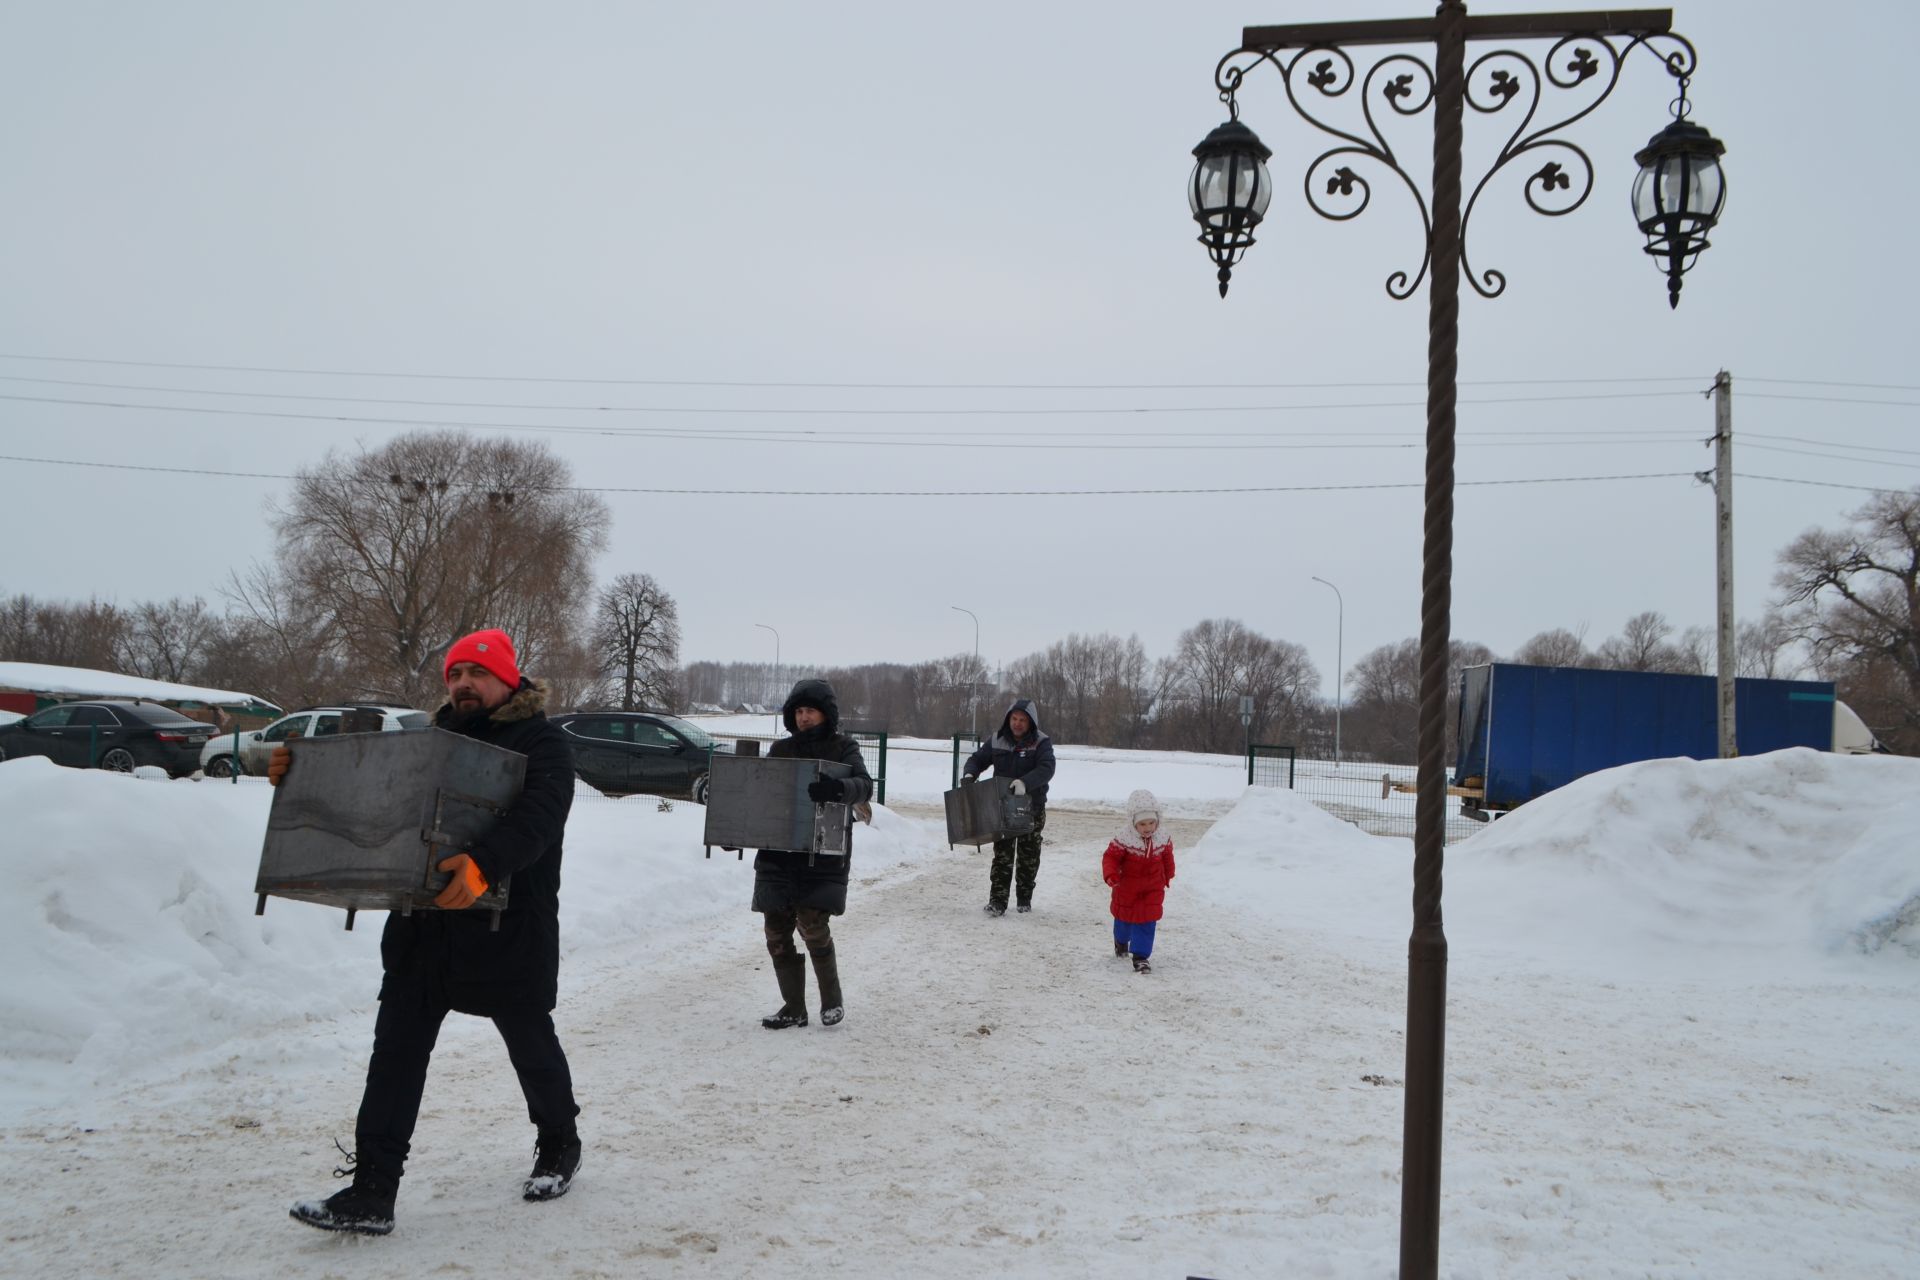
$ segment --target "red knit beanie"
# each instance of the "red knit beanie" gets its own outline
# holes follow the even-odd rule
[[[448,651],[443,668],[443,680],[454,665],[463,662],[475,663],[490,672],[512,689],[518,688],[521,678],[512,641],[504,631],[497,629],[484,629],[458,639]]]

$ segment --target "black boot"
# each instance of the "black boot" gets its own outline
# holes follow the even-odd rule
[[[1151,967],[1147,957],[1138,955],[1132,956],[1134,971],[1139,974],[1146,974],[1151,972]]]
[[[1022,898],[1017,900],[1016,909],[1017,913],[1027,913],[1031,911],[1031,902],[1030,898]]]
[[[998,917],[1005,915],[1007,905],[1004,899],[990,899],[984,910],[989,916]]]
[[[393,1232],[398,1174],[358,1165],[355,1155],[347,1155],[346,1168],[335,1169],[336,1176],[352,1176],[352,1184],[324,1200],[297,1201],[290,1209],[290,1216],[303,1223],[323,1230],[380,1236]]]
[[[805,996],[806,980],[806,960],[804,956],[794,953],[773,957],[772,962],[784,1003],[778,1011],[762,1019],[762,1026],[768,1029],[784,1029],[790,1027],[807,1025],[808,1019]]]
[[[828,946],[810,952],[819,989],[820,1007],[820,1020],[823,1026],[836,1026],[845,1017],[840,983],[837,968],[837,955],[835,947]]]
[[[576,1133],[539,1136],[536,1143],[536,1160],[532,1171],[523,1185],[523,1198],[528,1201],[541,1201],[555,1199],[566,1194],[581,1161],[582,1145]]]
[[[1114,955],[1118,958],[1126,958],[1129,954],[1129,944],[1124,941],[1116,940],[1114,943]]]

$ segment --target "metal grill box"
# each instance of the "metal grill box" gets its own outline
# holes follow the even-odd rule
[[[297,739],[288,743],[294,762],[273,797],[256,886],[261,912],[269,895],[346,908],[349,928],[360,909],[427,910],[451,878],[435,865],[452,854],[465,851],[518,799],[524,784],[526,757],[443,729]],[[508,884],[505,878],[467,909],[501,911],[507,904]]]
[[[1011,780],[995,777],[962,784],[944,795],[949,845],[962,844],[982,845],[999,839],[1031,834],[1034,829],[1033,797],[1029,794],[1013,794]]]
[[[761,849],[805,851],[817,854],[845,855],[850,848],[851,807],[844,804],[816,804],[807,794],[808,785],[822,777],[845,778],[853,773],[849,766],[810,759],[756,757],[716,754],[712,757],[706,801],[705,845],[734,849]]]

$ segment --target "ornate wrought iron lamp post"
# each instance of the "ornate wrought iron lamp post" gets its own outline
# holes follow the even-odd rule
[[[1431,270],[1413,914],[1410,942],[1400,1272],[1408,1280],[1437,1276],[1447,947],[1440,913],[1446,791],[1444,727],[1450,621],[1459,287],[1462,274],[1482,297],[1498,297],[1507,287],[1503,272],[1472,268],[1464,240],[1472,212],[1489,182],[1511,164],[1540,165],[1521,186],[1527,206],[1548,217],[1572,213],[1591,193],[1595,168],[1583,149],[1556,134],[1590,114],[1617,86],[1624,60],[1639,48],[1653,53],[1679,84],[1672,123],[1635,157],[1642,167],[1632,203],[1648,249],[1666,268],[1671,304],[1724,204],[1723,145],[1687,119],[1686,89],[1698,63],[1692,43],[1672,32],[1670,9],[1468,16],[1463,0],[1442,0],[1433,18],[1252,27],[1217,66],[1214,80],[1231,118],[1197,147],[1188,200],[1218,274],[1221,295],[1269,208],[1268,149],[1239,118],[1238,93],[1248,73],[1267,63],[1275,69],[1294,112],[1334,141],[1305,168],[1305,199],[1319,216],[1339,222],[1357,217],[1371,202],[1367,168],[1385,168],[1410,192],[1426,231],[1423,258],[1417,271],[1395,270],[1385,282],[1391,298],[1410,298]],[[1382,119],[1418,116],[1431,108],[1434,116],[1430,197],[1406,170],[1379,126]],[[1493,163],[1463,200],[1463,118],[1465,107],[1515,123]],[[1432,63],[1411,52],[1385,52],[1362,74],[1348,47],[1431,45]],[[1358,86],[1358,120],[1339,128],[1315,112]],[[1552,40],[1539,60],[1514,42]],[[1467,66],[1467,46],[1499,41]]]

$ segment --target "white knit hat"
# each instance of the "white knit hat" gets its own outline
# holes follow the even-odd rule
[[[1151,791],[1144,789],[1137,789],[1130,794],[1127,804],[1128,820],[1129,826],[1149,816],[1157,821],[1163,817],[1160,804]]]

